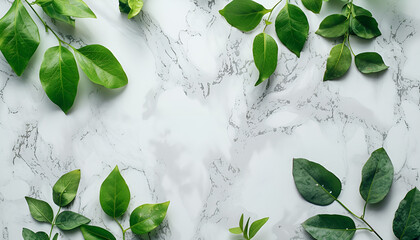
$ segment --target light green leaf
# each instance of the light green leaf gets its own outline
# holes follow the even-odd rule
[[[67,113],[72,106],[76,97],[79,78],[77,65],[73,55],[67,48],[61,46],[61,44],[58,46],[50,48],[45,52],[43,62],[42,62],[39,75],[42,86],[50,100],[61,108],[63,112]]]
[[[354,221],[350,218],[345,216],[337,215],[317,215],[305,221],[302,225],[307,232],[314,238],[318,240],[348,240],[352,239],[356,231],[356,227]]]
[[[250,219],[249,217],[244,228],[243,235],[243,236],[245,239],[249,239],[248,234],[248,232]]]
[[[79,49],[75,51],[76,58],[79,65],[90,80],[95,83],[103,86],[107,88],[119,88],[125,86],[128,82],[127,77],[121,65],[112,53],[112,52],[103,46],[99,45],[89,45]]]
[[[225,17],[225,18],[229,24],[238,29],[245,32],[253,30],[261,21],[262,17],[270,11],[260,4],[255,2],[251,0],[234,0],[224,7],[226,8],[219,11],[220,14]]]
[[[330,56],[328,57],[326,70],[324,76],[324,81],[337,79],[343,76],[348,70],[350,68],[352,59],[350,50],[349,49],[344,43],[334,46],[330,52]]]
[[[60,14],[56,11],[52,4],[48,5],[46,5],[42,7],[43,11],[51,18],[56,20],[72,25],[74,28],[75,24],[75,20],[72,18],[71,17]]]
[[[58,240],[58,238],[59,234],[57,233],[56,233],[53,238],[53,240]]]
[[[47,202],[33,198],[29,197],[25,197],[26,200],[31,214],[34,219],[40,222],[47,222],[52,224],[54,215],[51,207]]]
[[[309,10],[315,13],[319,13],[322,7],[322,4],[323,0],[302,0],[303,5]]]
[[[143,7],[143,0],[128,0],[128,4],[131,10],[130,11],[128,14],[128,17],[129,19],[139,14],[139,13]]]
[[[266,218],[260,219],[256,221],[253,222],[250,227],[249,234],[249,238],[252,239],[257,233],[261,228],[268,220],[269,219],[268,217]]]
[[[393,222],[393,231],[396,237],[401,240],[410,240],[417,239],[420,235],[420,191],[416,188],[409,191],[405,197],[400,203],[395,215]]]
[[[83,0],[54,0],[52,4],[56,12],[62,15],[79,18],[96,18],[96,16],[88,6]]]
[[[108,230],[95,226],[86,225],[82,225],[80,228],[81,231],[85,240],[116,240],[116,239]]]
[[[90,222],[90,219],[87,218],[77,213],[69,211],[62,211],[57,217],[56,222],[56,226],[62,230],[72,230]]]
[[[36,4],[42,7],[50,5],[53,1],[54,0],[37,0],[31,4]]]
[[[385,70],[389,68],[390,67],[386,66],[382,58],[378,53],[374,52],[365,52],[367,53],[363,53],[356,55],[355,59],[355,63],[359,71],[365,74],[377,73]]]
[[[166,215],[167,211],[170,201],[158,204],[145,204],[138,207],[131,213],[130,218],[130,225],[131,229],[134,233],[139,235],[148,233],[160,225],[163,221]]]
[[[340,14],[332,14],[334,15],[327,16],[321,23],[318,30],[317,29],[316,34],[320,35],[327,38],[335,38],[343,36],[348,30],[349,28],[349,22],[348,18]]]
[[[117,165],[114,169],[104,181],[101,186],[100,191],[100,203],[102,208],[105,213],[113,218],[119,217],[123,215],[126,211],[128,207],[130,200],[130,192],[128,187],[124,179],[121,175]]]
[[[374,18],[369,16],[361,15],[362,16],[357,16],[352,19],[351,24],[351,28],[355,35],[356,35],[361,38],[366,39],[371,39],[381,35],[381,33],[378,27],[378,23],[377,22]]]
[[[244,227],[243,222],[244,218],[244,214],[242,214],[239,222],[239,226],[242,231],[243,231]]]
[[[236,227],[234,228],[230,228],[229,231],[233,234],[242,234],[243,233],[240,227]]]
[[[37,26],[25,8],[20,0],[15,0],[9,10],[0,20],[0,49],[7,61],[18,76],[22,75],[28,64],[31,58],[35,52],[40,42],[40,38],[38,28]]]
[[[22,232],[22,236],[24,240],[49,240],[49,239],[48,235],[44,232],[39,232],[35,233],[29,229],[23,228]]]
[[[385,150],[381,148],[372,153],[370,157],[364,166],[362,172],[362,181],[359,190],[362,197],[367,203],[373,204],[377,203],[381,201],[386,197],[390,190],[393,181],[394,169],[391,161]]]
[[[74,199],[77,193],[78,188],[79,186],[81,174],[79,169],[78,169],[65,174],[57,181],[53,187],[53,200],[55,204],[59,206],[64,207],[71,203]]]
[[[284,7],[279,13],[276,19],[275,24],[276,31],[277,35],[282,43],[291,51],[298,57],[300,57],[300,54],[307,39],[309,31],[309,25],[306,16],[302,10],[298,7],[294,5],[287,3]]]
[[[331,204],[338,197],[341,192],[341,183],[339,179],[332,173],[319,164],[309,161],[305,159],[298,158],[293,160],[293,176],[296,187],[299,192],[305,200],[309,202],[314,204],[323,206]]]
[[[255,38],[253,44],[253,51],[254,61],[256,66],[259,71],[259,76],[258,80],[255,85],[258,85],[270,77],[274,72],[277,66],[278,51],[278,47],[276,41],[269,35],[265,33],[259,33]]]

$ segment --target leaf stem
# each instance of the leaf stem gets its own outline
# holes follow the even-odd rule
[[[270,19],[274,9],[283,1],[281,0],[279,0],[270,10],[270,12],[268,18],[267,18],[265,27],[264,27],[263,31],[264,33],[266,29],[269,24],[267,24],[267,21],[270,22]]]
[[[352,49],[350,42],[350,34],[347,32],[345,36],[345,40],[343,41],[346,41],[347,39],[348,46],[350,50],[354,57],[355,56],[356,56]]]
[[[118,224],[122,232],[123,236],[123,240],[125,240],[125,234],[128,229],[131,229],[129,228],[124,230],[124,229],[120,222],[114,217],[115,222]]]
[[[51,239],[53,228],[54,228],[57,217],[59,214],[61,210],[61,206],[60,206],[56,215],[55,216],[51,225],[51,227],[49,235],[49,239]]]

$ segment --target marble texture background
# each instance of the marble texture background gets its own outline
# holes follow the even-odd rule
[[[361,75],[354,66],[341,81],[322,83],[327,56],[334,42],[321,38],[314,33],[324,16],[338,11],[342,4],[337,1],[328,2],[318,16],[305,10],[311,26],[309,38],[299,60],[281,44],[278,67],[270,82],[254,87],[258,72],[253,63],[251,49],[253,38],[262,28],[246,34],[230,27],[218,12],[229,0],[145,0],[144,11],[131,21],[119,13],[117,0],[96,1],[86,0],[99,19],[78,19],[74,29],[61,24],[54,26],[61,35],[75,46],[97,43],[105,45],[116,55],[128,74],[129,84],[122,90],[108,90],[90,83],[82,73],[76,103],[67,116],[48,99],[39,82],[38,73],[43,54],[47,48],[56,44],[54,37],[40,29],[42,41],[23,77],[17,77],[1,55],[0,60],[0,234],[4,240],[20,240],[22,227],[45,231],[49,230],[48,225],[36,223],[30,216],[23,196],[41,198],[52,204],[51,187],[62,174],[74,169],[82,169],[82,178],[77,198],[70,208],[91,218],[93,224],[107,227],[121,240],[121,234],[117,225],[101,211],[98,198],[100,184],[115,165],[119,166],[133,194],[129,211],[144,203],[171,201],[167,219],[158,230],[142,238],[129,234],[127,239],[204,240],[239,239],[228,233],[228,228],[236,225],[241,212],[255,219],[269,216],[270,220],[255,239],[311,239],[300,226],[304,220],[318,213],[347,213],[337,204],[326,207],[314,206],[304,201],[296,191],[291,174],[293,157],[304,157],[322,164],[335,173],[343,182],[342,201],[357,213],[361,213],[363,202],[358,192],[361,169],[371,152],[384,145],[394,164],[396,173],[391,193],[384,203],[367,209],[367,219],[387,239],[394,239],[391,228],[393,216],[399,202],[412,187],[419,187],[420,147],[420,78],[418,66],[420,61],[419,0],[355,0],[355,3],[371,10],[378,21],[383,34],[374,41],[351,40],[355,52],[378,51],[390,67],[385,73],[369,76]],[[79,231],[59,236],[64,240],[83,239]],[[12,0],[0,0],[0,16],[4,15]],[[370,232],[356,233],[355,239],[376,239]],[[277,0],[259,0],[269,9]],[[122,222],[128,227],[127,214]],[[267,32],[275,35],[272,25]]]

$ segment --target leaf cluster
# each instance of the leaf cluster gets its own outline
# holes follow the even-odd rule
[[[138,15],[142,9],[144,4],[143,0],[119,0],[119,6],[120,12],[127,13],[128,15],[128,19],[130,19]]]
[[[249,240],[253,238],[267,221],[268,221],[268,217],[260,219],[255,221],[250,224],[250,218],[248,218],[244,226],[244,214],[242,214],[239,222],[239,226],[238,227],[230,228],[229,231],[233,234],[242,234],[244,239]]]
[[[39,73],[39,77],[43,88],[51,101],[60,107],[63,112],[67,113],[73,105],[77,94],[79,79],[78,65],[89,79],[96,84],[109,88],[119,88],[124,86],[128,83],[128,79],[121,65],[109,49],[100,45],[88,45],[78,49],[61,39],[55,31],[43,20],[35,9],[33,5],[37,5],[52,19],[75,26],[75,18],[97,18],[93,12],[83,0],[37,0],[31,3],[25,0],[26,3],[39,19],[44,26],[46,31],[50,31],[57,39],[58,45],[50,48],[45,52]],[[0,50],[13,70],[18,76],[22,75],[32,57],[40,44],[40,36],[38,27],[27,11],[22,0],[15,0],[8,11],[0,20]]]
[[[381,35],[376,19],[373,17],[371,12],[357,5],[353,4],[353,1],[350,1],[344,5],[340,14],[334,14],[326,17],[321,23],[318,30],[316,32],[317,34],[326,38],[343,38],[343,42],[333,47],[328,58],[326,70],[324,76],[324,81],[335,80],[343,76],[350,68],[352,60],[352,55],[354,55],[357,69],[364,74],[368,74],[377,73],[388,69],[380,55],[375,52],[366,52],[355,55],[350,44],[350,35],[353,35],[363,39],[372,39]]]
[[[51,230],[49,234],[42,232],[34,232],[26,228],[23,229],[22,234],[24,240],[50,240],[52,236],[52,231],[55,226],[64,231],[80,229],[85,240],[116,240],[113,234],[106,229],[96,226],[88,225],[91,220],[80,214],[70,211],[61,211],[62,208],[68,206],[75,199],[79,185],[81,175],[80,170],[75,170],[65,174],[57,181],[53,187],[53,201],[59,208],[57,213],[54,217],[54,212],[51,207],[47,202],[29,197],[25,197],[32,217],[39,222],[45,222],[51,224]],[[130,227],[125,230],[116,218],[123,216],[127,209],[130,201],[130,191],[125,181],[119,171],[117,166],[102,183],[100,191],[100,203],[104,212],[115,220],[121,228],[123,235],[123,239],[125,239],[125,234],[130,228],[133,233],[140,235],[148,233],[160,225],[164,219],[170,202],[156,204],[145,204],[138,207],[131,213],[130,220]],[[57,240],[60,234],[56,233],[52,239]]]
[[[380,236],[366,220],[365,216],[367,205],[377,204],[383,201],[388,194],[392,185],[394,170],[392,163],[384,148],[380,148],[372,153],[362,170],[362,180],[359,189],[361,197],[365,200],[365,204],[362,215],[358,216],[342,203],[338,198],[342,189],[341,181],[331,172],[319,164],[305,159],[294,159],[293,164],[293,176],[296,187],[298,191],[305,200],[313,204],[321,206],[329,205],[334,202],[338,202],[344,209],[350,213],[353,218],[357,219],[366,225],[366,227],[358,228],[352,218],[341,215],[319,214],[308,219],[302,224],[303,228],[315,239],[324,240],[347,240],[352,239],[357,230],[366,230],[375,234],[378,238],[382,239]],[[401,202],[395,214],[393,222],[393,230],[395,235],[398,239],[411,240],[418,238],[420,235],[419,221],[420,223],[420,193],[418,189],[414,187]]]

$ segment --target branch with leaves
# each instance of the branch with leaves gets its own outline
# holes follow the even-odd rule
[[[376,235],[379,239],[383,239],[379,234],[365,218],[367,206],[373,204],[377,204],[384,200],[391,188],[394,174],[394,169],[391,161],[388,155],[384,149],[380,148],[372,153],[362,170],[362,180],[359,190],[360,194],[365,201],[363,212],[360,216],[356,214],[338,199],[342,189],[341,181],[332,173],[319,164],[303,159],[294,159],[293,164],[293,176],[296,187],[298,191],[305,200],[313,204],[321,206],[326,206],[336,202],[342,206],[352,217],[362,222],[366,226],[362,227],[357,227],[352,218],[341,215],[334,215],[320,214],[306,220],[302,225],[305,230],[315,239],[322,240],[351,240],[357,230],[366,230],[371,232]],[[413,188],[401,202],[395,214],[393,222],[393,229],[395,236],[402,240],[410,240],[417,239],[420,235],[420,229],[418,225],[420,221],[420,192],[417,188]]]
[[[39,222],[45,222],[51,224],[51,229],[49,234],[42,232],[34,232],[26,228],[22,229],[22,235],[24,240],[57,240],[59,236],[58,232],[52,237],[54,227],[58,227],[61,230],[66,231],[80,229],[85,240],[116,240],[113,234],[104,228],[88,225],[91,220],[80,214],[70,211],[61,211],[63,207],[68,207],[71,202],[75,199],[79,185],[81,176],[80,170],[75,170],[65,174],[57,181],[53,187],[53,201],[59,208],[55,216],[51,206],[47,202],[29,197],[25,197],[32,217]],[[122,231],[123,239],[125,239],[125,233],[129,230],[138,235],[147,234],[159,226],[164,220],[170,202],[155,204],[145,204],[138,207],[130,214],[130,227],[124,229],[118,219],[126,212],[130,201],[130,191],[124,179],[120,173],[118,167],[115,168],[104,181],[101,186],[100,193],[100,203],[103,211],[117,222]]]
[[[258,232],[269,219],[268,217],[257,220],[253,222],[249,226],[250,222],[250,218],[249,217],[245,225],[244,224],[244,214],[242,214],[239,222],[239,226],[238,227],[230,228],[229,231],[233,234],[242,234],[245,240],[251,240]]]

